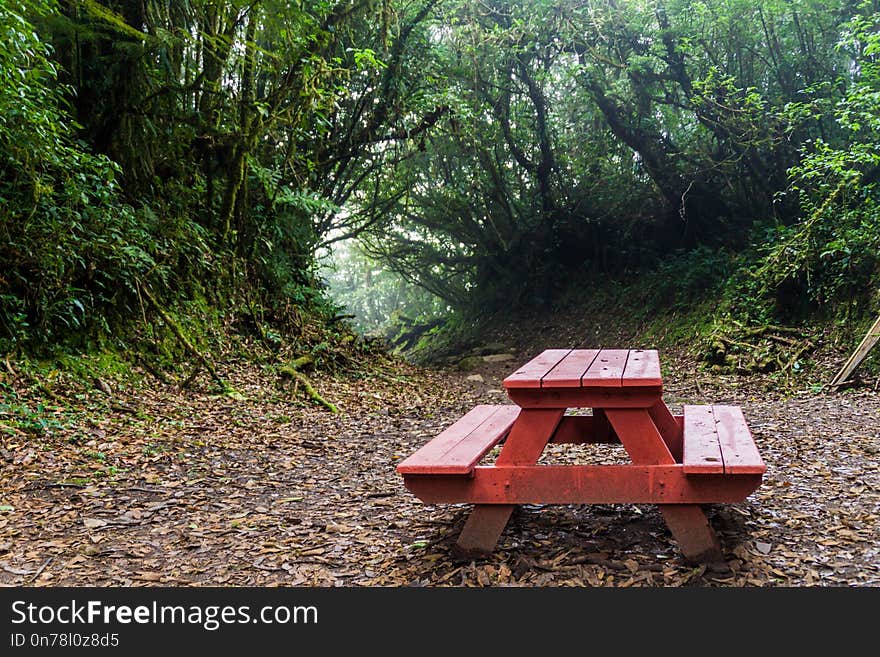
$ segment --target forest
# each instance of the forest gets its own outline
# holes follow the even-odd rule
[[[0,470],[0,577],[16,584],[76,584],[88,575],[107,584],[204,582],[263,586],[270,577],[294,585],[558,583],[667,585],[878,584],[875,513],[865,499],[834,517],[850,536],[825,550],[810,531],[814,485],[877,491],[877,477],[862,470],[876,453],[877,357],[868,354],[843,390],[826,386],[880,314],[880,3],[866,0],[0,0]],[[802,481],[792,475],[744,511],[723,517],[733,536],[758,535],[756,550],[726,545],[728,569],[697,572],[683,565],[647,567],[637,546],[592,547],[567,566],[562,552],[523,555],[510,548],[488,563],[455,564],[437,522],[458,522],[457,510],[406,503],[406,519],[361,532],[357,514],[338,517],[341,491],[331,474],[349,467],[344,455],[327,446],[339,431],[382,444],[359,452],[357,490],[369,506],[406,495],[393,465],[477,400],[498,402],[502,378],[544,349],[553,348],[659,348],[666,390],[679,405],[710,397],[753,406],[753,433],[769,464],[803,458],[778,432],[797,432],[818,450]],[[772,523],[759,510],[787,490],[800,493],[791,544],[769,539]],[[212,526],[225,528],[223,551],[243,555],[258,533],[267,551],[243,571],[211,562]],[[170,579],[160,579],[150,523],[164,513],[175,529]],[[282,537],[265,537],[274,508],[268,498],[314,503]],[[207,502],[232,482],[260,510],[230,519]],[[60,535],[31,556],[20,545],[48,522]],[[828,432],[859,437],[835,456],[820,444]],[[162,496],[174,485],[189,490],[190,510]],[[284,469],[299,492],[275,494]],[[341,560],[339,548],[359,544],[358,563]],[[104,517],[112,499],[135,516]],[[603,526],[633,521],[615,506]],[[841,565],[859,545],[858,575]],[[806,425],[808,404],[822,407],[816,425]],[[89,541],[88,533],[120,534],[115,542]]]

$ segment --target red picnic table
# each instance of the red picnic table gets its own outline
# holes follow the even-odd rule
[[[739,406],[685,405],[683,416],[674,416],[663,401],[659,357],[656,350],[590,349],[548,349],[504,379],[504,386],[514,405],[478,405],[396,467],[409,490],[426,503],[471,503],[475,505],[457,542],[458,552],[468,555],[492,552],[516,504],[571,504],[656,503],[686,560],[697,562],[721,559],[719,543],[700,505],[711,503],[738,503],[756,490],[766,469]],[[537,465],[547,443],[610,443],[621,442],[632,462],[612,465]],[[477,465],[500,442],[504,443],[493,464]],[[593,415],[570,415],[566,409],[591,408]]]

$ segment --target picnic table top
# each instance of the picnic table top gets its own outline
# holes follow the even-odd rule
[[[534,388],[612,388],[616,387],[663,388],[658,354],[657,350],[632,349],[548,349],[517,369],[514,373],[503,380],[506,389]]]

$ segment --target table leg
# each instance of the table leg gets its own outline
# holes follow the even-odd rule
[[[523,409],[514,424],[496,460],[496,466],[513,465],[534,465],[556,430],[566,409]],[[507,523],[515,505],[481,505],[474,507],[456,543],[455,554],[460,558],[484,555],[493,551]]]
[[[606,414],[615,432],[623,444],[633,463],[640,465],[673,465],[675,461],[658,428],[647,409],[604,409]]]
[[[601,408],[594,408],[593,411],[593,430],[595,442],[602,443],[610,442],[609,438],[612,432],[612,429],[606,414]]]
[[[655,424],[668,448],[676,462],[682,462],[683,456],[683,439],[681,427],[680,427],[664,402],[660,399],[649,409],[649,413],[652,420]]]
[[[551,439],[563,417],[565,409],[523,409],[517,418],[496,460],[496,465],[533,465],[537,462],[550,439]]]
[[[493,505],[481,504],[474,507],[469,516],[454,548],[454,557],[461,559],[468,559],[474,557],[487,555],[493,551],[515,507],[514,505]]]
[[[692,504],[659,504],[659,508],[670,530],[686,560],[693,563],[720,561],[723,557],[716,535],[700,505]]]
[[[611,424],[634,463],[639,465],[672,464],[680,461],[679,451],[681,443],[677,425],[665,405],[661,409],[656,405],[651,409],[605,409]],[[696,504],[660,504],[659,508],[684,557],[691,562],[717,561],[722,558],[720,547],[716,536],[700,506]],[[669,425],[669,420],[676,425],[675,431]]]

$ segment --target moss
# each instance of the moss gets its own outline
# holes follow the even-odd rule
[[[92,383],[97,379],[109,379],[117,383],[131,383],[137,378],[133,370],[131,361],[124,355],[118,351],[103,350],[95,353],[77,354],[60,354],[53,360],[58,368],[73,376],[84,383]]]
[[[695,349],[699,349],[706,343],[713,331],[715,324],[713,313],[715,303],[710,300],[706,300],[686,309],[677,309],[664,312],[655,313],[644,327],[643,336],[659,347],[667,347],[689,345]]]
[[[457,367],[458,369],[465,372],[472,371],[479,367],[483,362],[482,358],[478,356],[470,356],[459,360]]]

